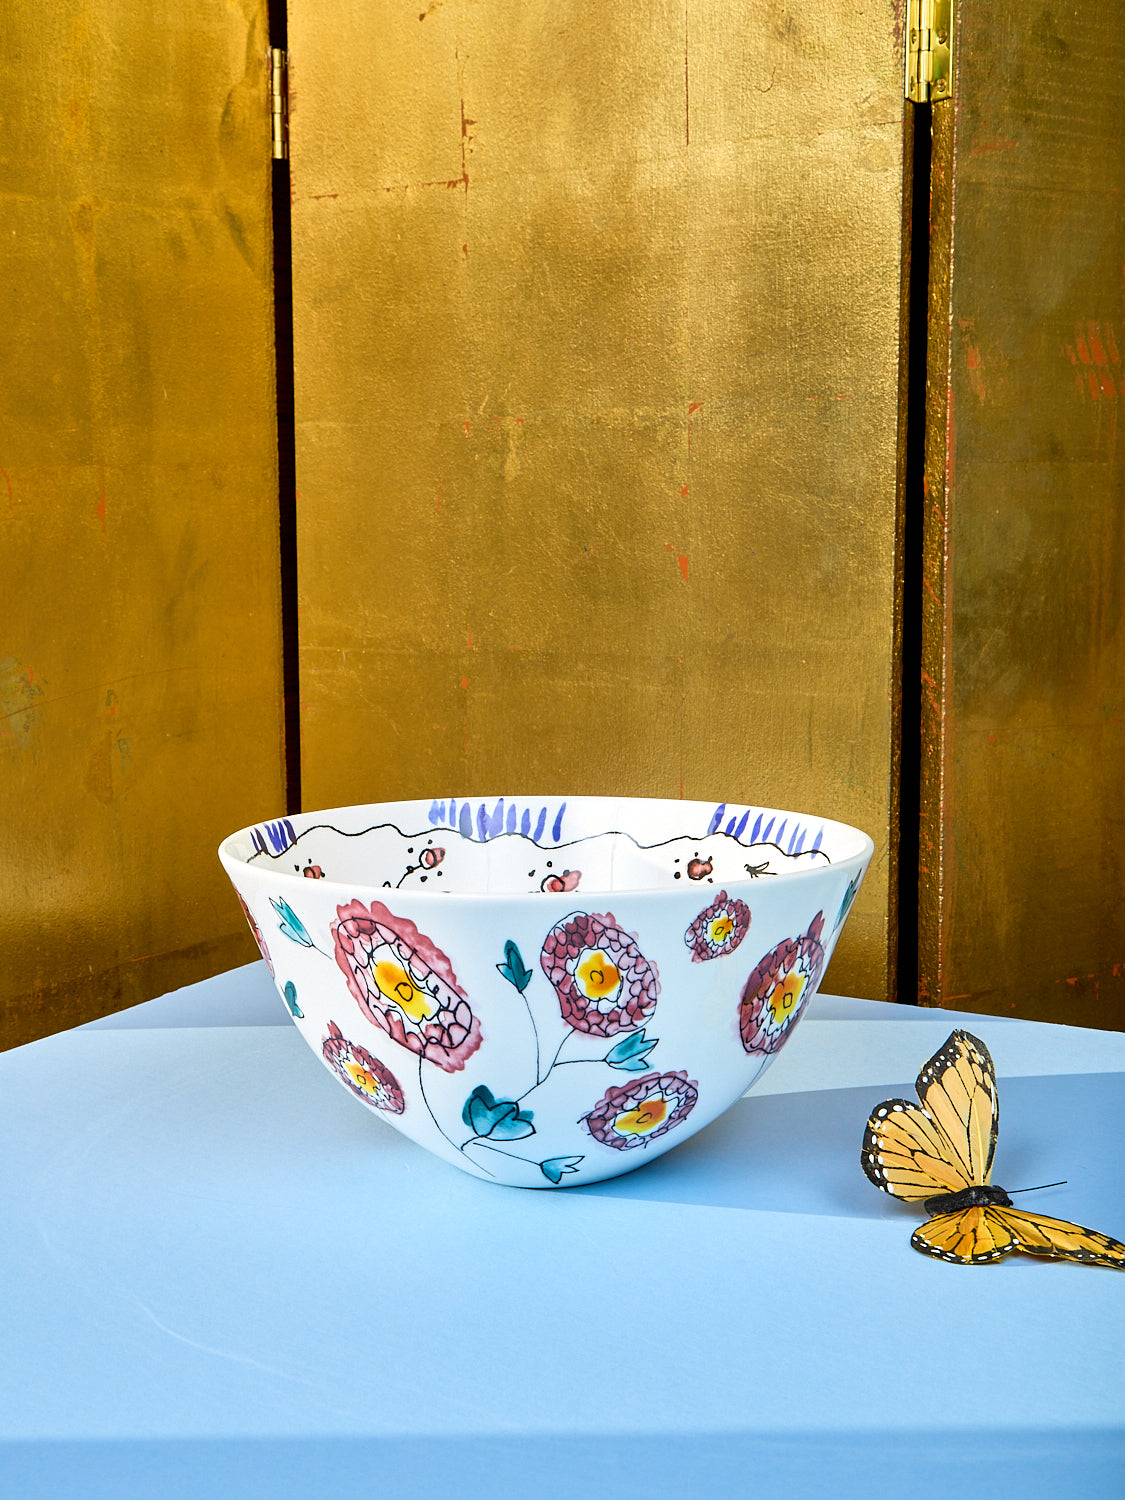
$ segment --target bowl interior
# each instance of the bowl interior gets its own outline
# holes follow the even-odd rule
[[[496,797],[374,804],[283,818],[241,831],[223,843],[226,858],[293,876],[416,892],[513,895],[582,890],[584,894],[673,889],[693,883],[726,886],[764,877],[783,877],[864,855],[872,846],[865,835],[846,825],[802,814],[740,804],[651,799]]]

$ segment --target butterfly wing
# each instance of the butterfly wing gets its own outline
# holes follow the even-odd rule
[[[1000,1221],[1014,1243],[1015,1248],[1027,1254],[1125,1268],[1125,1244],[1098,1232],[1070,1222],[1006,1207],[997,1206],[982,1210],[991,1220]]]
[[[968,1208],[935,1216],[915,1232],[911,1242],[916,1249],[935,1257],[962,1264],[977,1264],[996,1260],[1013,1251],[1052,1258],[1062,1258],[1125,1269],[1125,1244],[1073,1223],[997,1205]]]
[[[996,1260],[1018,1248],[1014,1234],[993,1208],[976,1206],[937,1215],[915,1231],[910,1242],[917,1249],[934,1257],[962,1264],[978,1264]]]
[[[944,1045],[921,1069],[916,1084],[919,1100],[949,1142],[967,1186],[988,1184],[998,1135],[998,1100],[994,1066],[986,1045],[966,1031],[959,1029],[952,1032]]]
[[[923,1067],[916,1082],[921,1107],[900,1099],[887,1100],[869,1118],[860,1157],[865,1172],[874,1185],[909,1202],[988,1183],[998,1132],[998,1101],[993,1063],[984,1043],[964,1030],[955,1030]]]
[[[905,1100],[891,1099],[878,1106],[868,1119],[861,1151],[861,1164],[869,1180],[888,1194],[907,1201],[919,1201],[938,1194],[957,1192],[971,1185],[966,1169],[945,1134],[926,1111]]]

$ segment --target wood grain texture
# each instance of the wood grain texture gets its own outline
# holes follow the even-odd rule
[[[1122,858],[1121,786],[1125,780],[1125,635],[1122,628],[1125,543],[1125,458],[1119,433],[1125,312],[1125,12],[1087,0],[1068,8],[961,0],[955,100],[935,107],[934,244],[927,452],[928,506],[920,991],[925,1003],[1104,1027],[1125,1027],[1125,870]]]
[[[826,984],[849,993],[886,997],[894,884],[899,391],[904,109],[897,7],[731,0],[716,7],[674,0],[618,10],[586,0],[500,0],[316,5],[300,0],[289,8],[304,806],[415,796],[565,792],[755,800],[844,818],[874,835],[877,857]]]
[[[5,571],[0,632],[0,1045],[25,1041],[201,978],[256,955],[214,853],[222,835],[283,806],[267,81],[265,3],[65,5],[17,0],[5,11],[0,183],[6,324],[0,351],[0,525]]]

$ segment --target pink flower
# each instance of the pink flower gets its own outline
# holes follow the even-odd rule
[[[408,919],[395,916],[377,900],[368,909],[358,899],[337,908],[338,920],[332,923],[335,957],[363,1014],[401,1046],[448,1072],[460,1071],[482,1042],[481,1028],[445,954]]]
[[[259,926],[245,901],[240,894],[236,891],[237,898],[252,932],[252,934],[270,973],[272,978],[275,973],[273,963],[265,943]]]
[[[575,913],[554,926],[546,937],[540,957],[541,967],[557,993],[563,1019],[576,1030],[603,1038],[643,1026],[653,1013],[661,987],[654,966],[643,957],[633,937],[621,929],[612,914]]]
[[[740,1033],[745,1051],[772,1054],[778,1050],[814,992],[825,962],[825,950],[820,940],[824,925],[823,912],[818,912],[805,935],[796,939],[786,939],[762,958],[750,975],[741,993],[739,1012]]]
[[[700,962],[728,955],[736,949],[746,935],[751,921],[751,914],[747,905],[740,900],[729,898],[724,889],[713,903],[696,917],[685,933],[685,944],[692,950],[692,962]]]
[[[698,1099],[698,1085],[688,1079],[685,1071],[654,1073],[621,1086],[610,1087],[598,1104],[580,1122],[592,1136],[604,1145],[620,1150],[632,1149],[667,1133],[690,1113]]]
[[[330,1019],[328,1037],[323,1040],[322,1051],[326,1060],[349,1089],[366,1103],[391,1114],[402,1114],[405,1107],[403,1092],[397,1080],[389,1069],[364,1048],[344,1038],[340,1028]]]

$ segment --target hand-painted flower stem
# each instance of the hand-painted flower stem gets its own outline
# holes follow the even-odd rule
[[[537,1077],[537,1082],[516,1100],[520,1104],[546,1082],[556,1067],[575,1065],[605,1064],[614,1069],[627,1072],[645,1072],[650,1068],[649,1055],[658,1043],[658,1038],[647,1038],[643,1028],[625,1035],[606,1053],[595,1057],[560,1059],[563,1048],[575,1033],[572,1029],[560,1045],[550,1066],[542,1077]]]
[[[537,1082],[545,1082],[556,1065],[560,1065],[559,1060],[562,1052],[567,1044],[578,1034],[573,1028],[569,1028],[558,1047],[552,1061],[543,1075]]]
[[[527,1010],[535,1043],[536,1063],[536,1085],[541,1079],[541,1051],[538,1030],[530,1004],[525,993],[521,992],[521,996]]]
[[[465,1143],[465,1148],[473,1145],[508,1157],[534,1167],[538,1167],[539,1163],[534,1160],[500,1148],[481,1138],[474,1138]],[[481,1170],[488,1170],[482,1166]],[[491,1173],[488,1175],[496,1175]]]
[[[535,1043],[536,1057],[536,1083],[541,1079],[541,1053],[539,1033],[533,1012],[526,993],[528,986],[533,975],[531,970],[527,968],[517,944],[509,939],[505,944],[505,951],[504,963],[496,965],[497,970],[519,993],[526,1007]]]
[[[419,1055],[418,1062],[418,1075],[420,1095],[430,1117],[440,1134],[451,1146],[454,1150],[461,1151],[461,1147],[445,1131],[438,1120],[430,1104],[425,1091],[423,1073],[424,1059]]]

